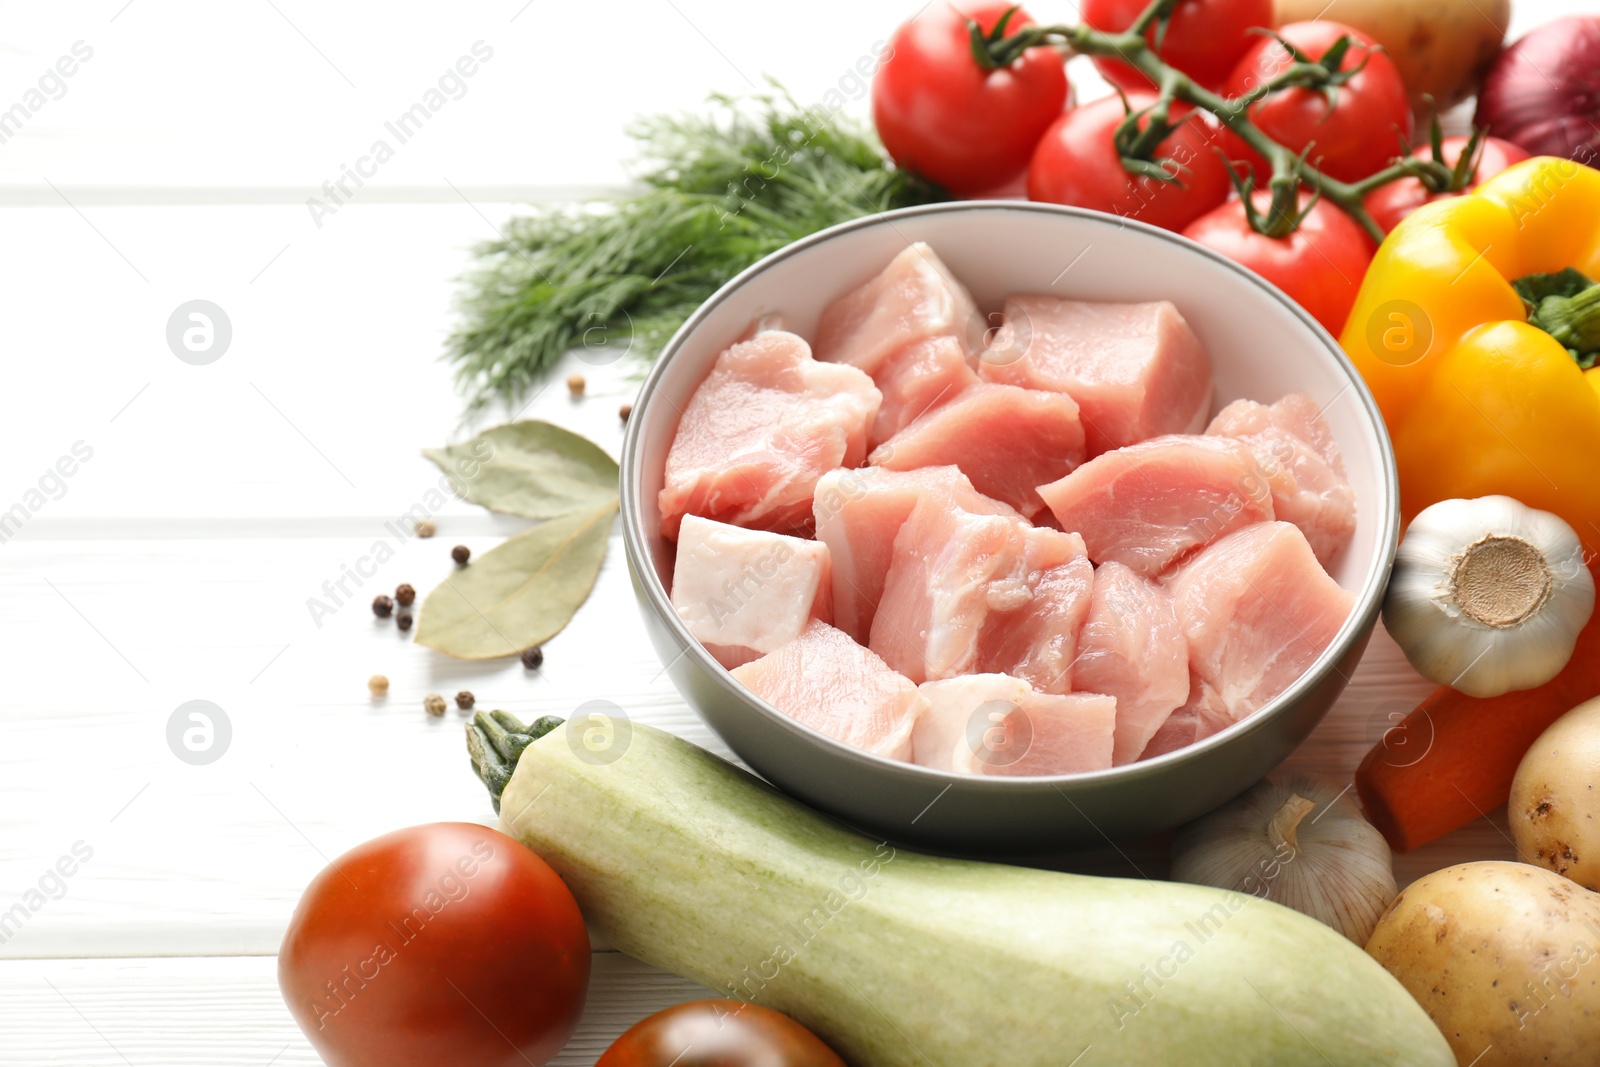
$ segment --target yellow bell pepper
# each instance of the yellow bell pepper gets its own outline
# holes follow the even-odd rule
[[[1340,341],[1371,388],[1393,439],[1400,474],[1403,521],[1441,499],[1503,493],[1566,518],[1592,552],[1600,548],[1600,368],[1583,370],[1600,352],[1600,287],[1582,288],[1600,275],[1600,171],[1562,158],[1540,157],[1515,165],[1466,195],[1426,205],[1396,227],[1376,253]],[[1531,310],[1513,282],[1533,287]]]

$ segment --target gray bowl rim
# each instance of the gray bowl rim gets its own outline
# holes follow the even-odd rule
[[[909,207],[863,216],[811,234],[770,253],[722,285],[682,324],[659,353],[636,398],[622,444],[620,508],[627,561],[657,617],[670,628],[691,659],[731,697],[767,717],[799,741],[824,748],[847,762],[914,782],[955,785],[994,794],[1056,789],[1069,784],[1109,784],[1163,777],[1167,770],[1204,759],[1209,753],[1271,728],[1276,719],[1322,684],[1343,659],[1378,613],[1398,547],[1399,495],[1396,460],[1385,423],[1368,386],[1335,338],[1281,289],[1220,253],[1171,231],[1120,216],[1069,206],[1012,200],[968,200]],[[1158,757],[1097,771],[1024,777],[966,775],[932,769],[874,754],[833,738],[791,718],[743,686],[694,638],[677,614],[655,568],[637,504],[640,473],[640,439],[650,401],[673,356],[713,310],[738,293],[748,281],[793,256],[848,232],[909,218],[979,210],[1070,216],[1095,226],[1134,230],[1213,261],[1243,283],[1260,289],[1294,315],[1343,370],[1375,430],[1383,467],[1380,507],[1384,517],[1384,543],[1346,619],[1328,647],[1293,684],[1258,711],[1209,738]]]

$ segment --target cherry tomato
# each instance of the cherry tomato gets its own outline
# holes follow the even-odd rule
[[[1400,152],[1400,137],[1409,141],[1413,128],[1412,112],[1406,88],[1394,62],[1364,33],[1333,21],[1293,22],[1279,28],[1278,34],[1314,60],[1322,55],[1339,37],[1349,35],[1356,41],[1342,59],[1341,70],[1350,70],[1365,61],[1365,67],[1337,90],[1333,107],[1320,91],[1295,87],[1276,93],[1250,107],[1249,117],[1269,138],[1298,152],[1315,142],[1309,160],[1334,179],[1356,181],[1382,168]],[[1285,70],[1293,61],[1289,53],[1274,38],[1262,38],[1247,49],[1222,89],[1227,96],[1239,96]],[[1250,163],[1260,181],[1269,174],[1261,157],[1237,141],[1238,157]]]
[[[845,1067],[843,1060],[818,1038],[785,1015],[756,1005],[732,1000],[705,1000],[676,1005],[646,1018],[621,1035],[596,1062],[595,1067]]]
[[[1273,0],[1180,0],[1173,12],[1157,53],[1166,62],[1213,90],[1221,86],[1256,36],[1248,33],[1249,29],[1273,25]],[[1127,29],[1148,5],[1148,0],[1083,0],[1082,20],[1096,29],[1119,32]],[[1123,89],[1154,89],[1153,84],[1144,75],[1120,60],[1097,57],[1092,60],[1105,79]],[[1145,34],[1152,47],[1156,46],[1156,27],[1152,26]]]
[[[390,833],[347,852],[313,879],[292,916],[279,956],[279,987],[292,1014],[329,1067],[528,1067],[553,1059],[574,1032],[584,1007],[591,959],[589,941],[578,906],[564,883],[542,859],[508,836],[478,824],[439,822]]]
[[[1376,247],[1365,230],[1333,203],[1320,199],[1297,229],[1286,238],[1266,237],[1250,228],[1242,202],[1236,197],[1196,221],[1183,231],[1185,235],[1251,269],[1295,300],[1335,337],[1343,327]],[[1263,189],[1252,196],[1256,208],[1265,215],[1270,205],[1270,194]],[[1303,211],[1309,194],[1302,192],[1301,207]]]
[[[1008,67],[985,72],[972,54],[967,23],[971,17],[988,33],[1012,5],[1004,2],[961,4],[960,9],[945,0],[935,0],[895,32],[872,86],[873,116],[881,142],[897,164],[922,175],[959,196],[973,196],[999,187],[1023,172],[1041,135],[1062,111],[1068,87],[1062,55],[1050,47],[1032,47]],[[1007,24],[1007,33],[1031,24],[1031,19],[1019,9]]]
[[[1366,198],[1365,207],[1385,233],[1393,229],[1401,220],[1426,203],[1458,196],[1461,192],[1429,192],[1419,179],[1403,178],[1378,188]],[[1464,192],[1514,164],[1530,158],[1530,154],[1518,145],[1498,138],[1485,137],[1476,169]],[[1470,138],[1465,136],[1444,137],[1442,144],[1444,162],[1453,168]],[[1424,145],[1412,153],[1415,158],[1428,160],[1433,158],[1432,146]]]
[[[1121,98],[1112,96],[1067,111],[1049,128],[1037,147],[1028,171],[1028,195],[1031,200],[1073,205],[1116,214],[1177,231],[1226,199],[1230,186],[1226,161],[1211,147],[1217,130],[1203,115],[1175,106],[1171,114],[1174,120],[1188,114],[1188,119],[1158,145],[1157,157],[1181,165],[1177,183],[1165,183],[1146,176],[1135,176],[1125,169],[1113,142],[1113,131],[1126,115]],[[1154,94],[1129,92],[1128,102],[1136,111],[1154,103]]]

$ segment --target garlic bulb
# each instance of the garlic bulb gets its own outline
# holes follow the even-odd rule
[[[1172,880],[1229,889],[1274,901],[1323,922],[1364,947],[1379,918],[1397,894],[1389,847],[1380,833],[1363,819],[1353,799],[1330,782],[1300,775],[1267,778],[1232,801],[1179,830],[1172,845]]]
[[[1560,672],[1570,658],[1578,634],[1592,613],[1596,591],[1578,538],[1570,526],[1552,513],[1532,509],[1505,495],[1442,501],[1423,510],[1411,523],[1400,546],[1383,610],[1384,626],[1423,676],[1479,698],[1542,685]]]

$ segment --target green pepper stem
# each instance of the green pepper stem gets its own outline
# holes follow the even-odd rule
[[[564,720],[554,716],[542,717],[529,726],[508,712],[497,710],[490,713],[478,712],[466,729],[466,742],[473,768],[490,793],[495,811],[499,813],[501,796],[515,771],[519,759],[527,748],[562,724]]]
[[[1529,317],[1529,323],[1544,330],[1570,351],[1582,366],[1592,365],[1600,348],[1600,283],[1591,286],[1572,296],[1553,295],[1544,297]]]

